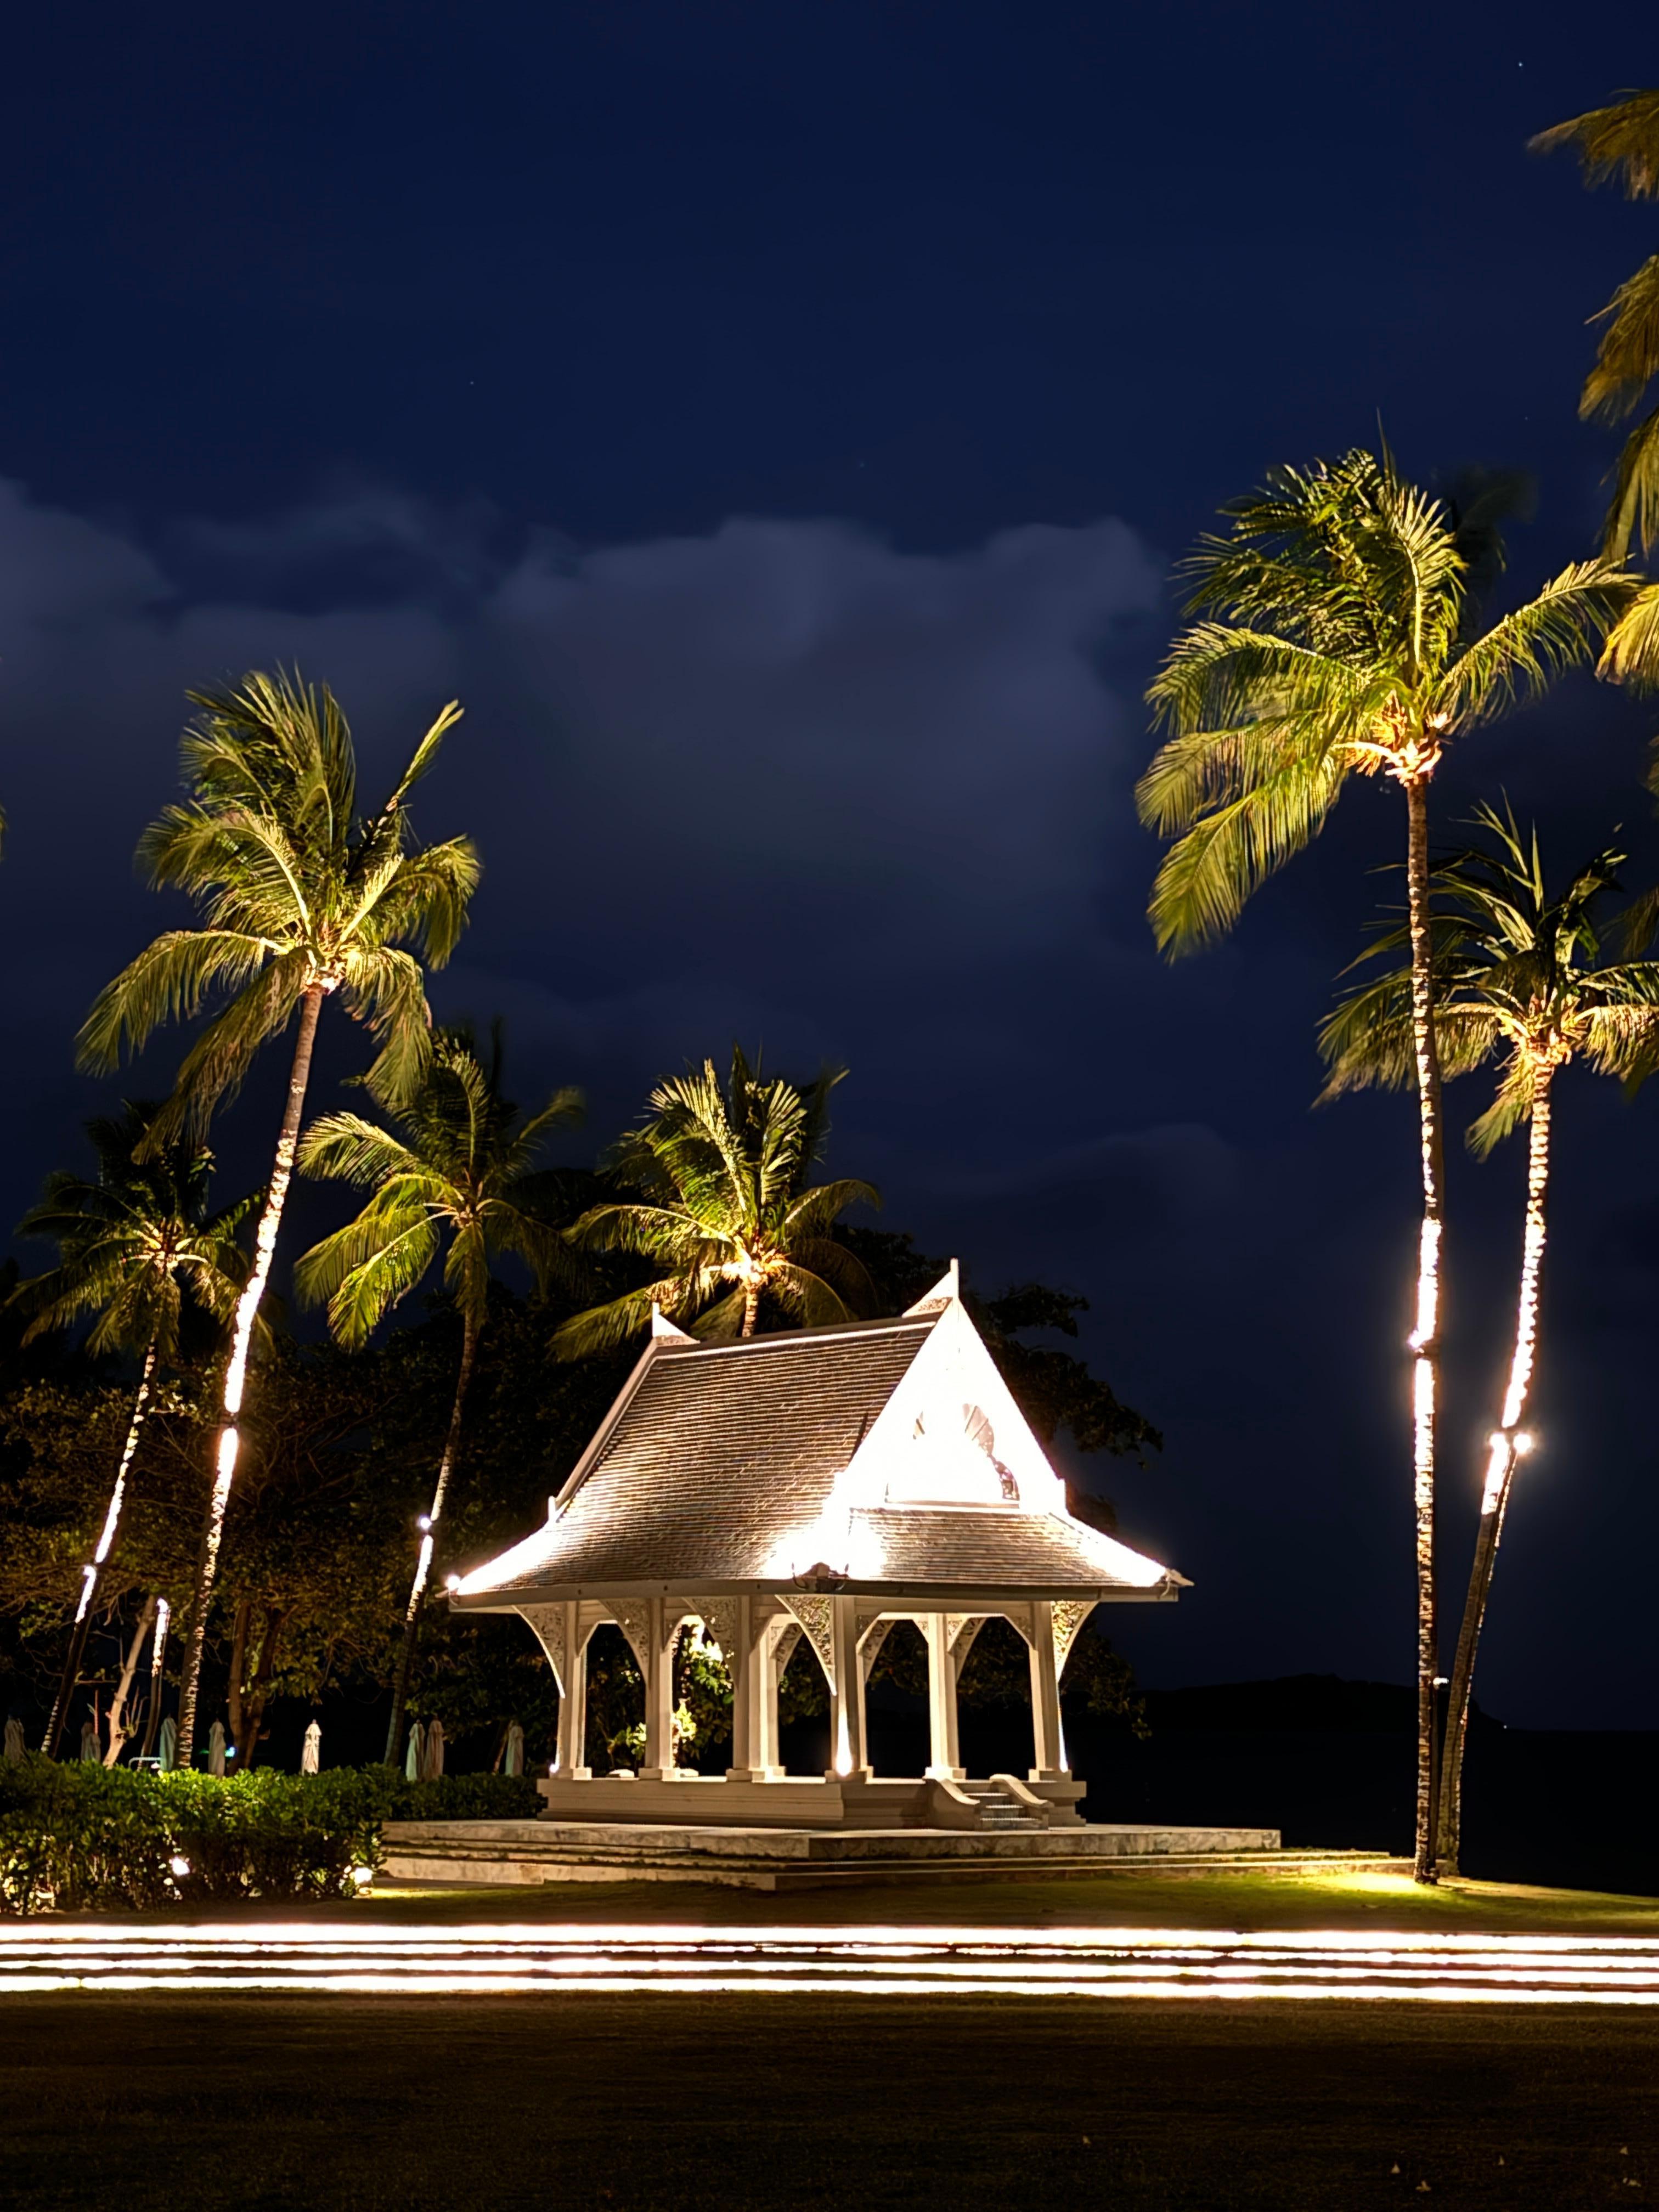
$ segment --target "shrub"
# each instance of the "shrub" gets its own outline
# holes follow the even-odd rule
[[[483,1775],[410,1784],[388,1769],[336,1770],[312,1778],[258,1771],[221,1779],[195,1773],[106,1769],[89,1763],[57,1764],[33,1755],[16,1766],[0,1766],[0,1911],[20,1915],[39,1911],[152,1910],[164,1905],[217,1904],[254,1898],[291,1901],[356,1894],[358,1869],[380,1865],[381,1826],[387,1819],[526,1818],[540,1809],[532,1778]]]

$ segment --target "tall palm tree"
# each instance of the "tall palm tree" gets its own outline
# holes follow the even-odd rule
[[[253,1263],[234,1316],[178,1720],[178,1763],[190,1764],[207,1619],[238,1449],[238,1428],[252,1330],[266,1285],[291,1176],[321,1006],[335,995],[380,1048],[368,1079],[379,1095],[395,1101],[413,1092],[427,1064],[429,1030],[422,964],[441,966],[458,942],[479,868],[469,839],[411,849],[409,796],[461,711],[452,702],[428,730],[377,814],[358,817],[356,760],[349,726],[331,693],[289,676],[252,673],[238,687],[191,695],[199,711],[184,735],[181,765],[189,799],[166,810],[143,836],[138,854],[154,886],[181,889],[198,904],[199,925],[164,933],[100,994],[79,1036],[81,1065],[104,1072],[141,1047],[161,1023],[196,1015],[210,1000],[224,1001],[185,1056],[173,1096],[152,1124],[149,1145],[204,1127],[217,1103],[234,1096],[262,1045],[295,1029],[295,1051],[270,1182],[256,1231]]]
[[[1224,936],[1255,890],[1315,837],[1352,778],[1386,776],[1406,799],[1414,1073],[1419,1101],[1423,1206],[1413,1330],[1413,1489],[1418,1599],[1419,1756],[1415,1868],[1419,1881],[1432,1881],[1436,1645],[1433,1528],[1443,1139],[1429,933],[1427,790],[1448,746],[1590,654],[1628,601],[1634,582],[1604,560],[1575,564],[1482,632],[1474,623],[1463,556],[1450,518],[1436,501],[1400,479],[1390,458],[1355,451],[1336,464],[1279,471],[1263,489],[1228,507],[1229,532],[1205,538],[1188,563],[1188,613],[1201,616],[1176,640],[1147,696],[1167,736],[1138,788],[1142,819],[1175,842],[1158,872],[1149,910],[1158,945],[1174,955]]]
[[[650,1097],[653,1117],[617,1149],[615,1174],[637,1197],[604,1202],[584,1213],[565,1234],[580,1249],[640,1255],[663,1271],[652,1282],[570,1319],[554,1334],[553,1348],[561,1358],[578,1358],[613,1347],[649,1326],[653,1307],[691,1326],[698,1337],[726,1340],[754,1335],[763,1297],[807,1326],[874,1312],[877,1295],[863,1265],[830,1234],[838,1215],[854,1203],[881,1204],[869,1183],[849,1178],[810,1186],[806,1179],[823,1149],[830,1093],[847,1071],[828,1068],[804,1091],[778,1078],[767,1081],[735,1046],[729,1081],[724,1090],[711,1060],[698,1071],[663,1081]]]
[[[100,1117],[87,1125],[99,1164],[92,1179],[65,1170],[48,1176],[42,1198],[20,1223],[20,1234],[51,1239],[58,1248],[58,1265],[19,1285],[11,1300],[29,1316],[24,1343],[94,1316],[86,1345],[93,1353],[129,1352],[141,1363],[138,1384],[101,1527],[84,1563],[70,1638],[42,1748],[54,1757],[76,1682],[103,1571],[118,1531],[128,1481],[153,1394],[157,1369],[178,1360],[181,1323],[190,1304],[222,1323],[228,1322],[248,1273],[248,1259],[237,1243],[237,1231],[258,1202],[252,1196],[216,1212],[209,1209],[211,1154],[195,1145],[173,1140],[147,1161],[133,1156],[149,1132],[156,1108],[131,1103],[119,1119]]]
[[[1642,407],[1659,374],[1659,254],[1654,254],[1621,285],[1598,319],[1605,326],[1596,359],[1580,394],[1581,418],[1625,421]],[[1533,137],[1531,150],[1545,153],[1571,146],[1580,156],[1587,184],[1592,187],[1618,179],[1629,199],[1659,199],[1659,89],[1629,92],[1613,103],[1570,119]],[[1655,405],[1629,434],[1615,470],[1613,495],[1604,525],[1604,547],[1610,557],[1623,560],[1635,539],[1647,552],[1659,532],[1659,405]]]
[[[1441,1871],[1456,1873],[1461,1844],[1461,1784],[1476,1656],[1517,1462],[1531,1447],[1524,1424],[1534,1364],[1551,1156],[1553,1086],[1559,1073],[1577,1060],[1628,1084],[1659,1062],[1659,962],[1644,959],[1601,963],[1597,910],[1613,890],[1625,854],[1609,849],[1595,856],[1557,899],[1548,897],[1536,833],[1523,838],[1511,811],[1480,807],[1475,818],[1489,842],[1434,872],[1435,1024],[1443,1073],[1449,1079],[1498,1060],[1494,1099],[1468,1131],[1468,1146],[1481,1158],[1522,1123],[1529,1128],[1527,1195],[1515,1334],[1498,1420],[1490,1437],[1476,1544],[1450,1686],[1439,1790],[1437,1850]],[[1414,1078],[1411,969],[1405,966],[1351,991],[1322,1027],[1319,1043],[1330,1071],[1324,1097],[1369,1087],[1406,1088]],[[1377,954],[1405,943],[1397,930],[1379,942]]]
[[[570,1272],[569,1255],[549,1217],[558,1203],[552,1177],[537,1169],[538,1154],[551,1130],[581,1118],[581,1093],[561,1088],[526,1121],[503,1093],[500,1030],[485,1063],[464,1030],[439,1035],[422,1087],[398,1115],[400,1134],[350,1112],[326,1115],[307,1130],[298,1155],[301,1172],[370,1188],[372,1194],[356,1218],[313,1247],[295,1267],[295,1289],[305,1304],[326,1303],[332,1334],[348,1347],[363,1345],[388,1310],[424,1279],[447,1242],[444,1277],[461,1316],[464,1337],[455,1392],[430,1508],[421,1522],[422,1532],[396,1672],[386,1759],[395,1763],[422,1607],[458,1452],[465,1399],[487,1312],[493,1260],[505,1251],[528,1260],[540,1279]]]

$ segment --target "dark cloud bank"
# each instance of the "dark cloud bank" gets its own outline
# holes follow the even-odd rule
[[[507,1017],[520,1091],[571,1080],[588,1089],[594,1141],[634,1115],[658,1072],[739,1037],[786,1067],[848,1060],[834,1159],[886,1190],[889,1220],[994,1282],[1036,1275],[1088,1293],[1090,1356],[1169,1436],[1161,1465],[1103,1470],[1131,1536],[1177,1562],[1199,1585],[1177,1617],[1125,1620],[1122,1641],[1155,1680],[1321,1668],[1403,1679],[1409,1668],[1409,1552],[1401,1334],[1413,1229],[1410,1108],[1373,1101],[1310,1119],[1312,1022],[1370,896],[1362,866],[1393,853],[1395,823],[1380,795],[1219,955],[1171,972],[1153,960],[1140,915],[1152,858],[1127,796],[1146,747],[1138,690],[1160,630],[1164,560],[1121,521],[1010,529],[949,555],[902,552],[848,522],[733,519],[705,534],[581,549],[550,536],[504,544],[494,518],[361,489],[264,522],[173,526],[145,544],[119,526],[40,507],[15,484],[0,489],[0,715],[10,840],[0,880],[12,954],[0,1200],[14,1219],[101,1095],[71,1072],[72,1033],[95,988],[167,916],[130,872],[137,833],[173,787],[173,749],[186,685],[280,659],[332,682],[356,722],[370,785],[452,692],[469,711],[420,805],[425,832],[472,831],[488,867],[471,936],[434,994],[441,1013]],[[1652,1322],[1650,1114],[1582,1092],[1568,1109],[1538,1474],[1505,1555],[1483,1694],[1515,1720],[1570,1722],[1589,1679],[1601,1723],[1650,1718],[1649,1660],[1632,1564],[1654,1534],[1644,1393]],[[1460,1358],[1447,1429],[1449,1495],[1465,1497],[1505,1319],[1516,1164],[1460,1178],[1468,1266],[1452,1279]],[[228,1174],[257,1174],[269,1117],[254,1085],[221,1131]],[[1490,763],[1531,804],[1567,777],[1496,746]],[[1631,728],[1597,706],[1581,750],[1633,750]],[[337,1036],[322,1097],[352,1064]]]

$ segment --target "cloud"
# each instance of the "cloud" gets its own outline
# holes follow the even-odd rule
[[[599,550],[573,560],[535,551],[507,578],[484,609],[483,634],[493,665],[514,672],[527,710],[510,738],[521,798],[497,827],[502,866],[531,866],[538,841],[575,821],[583,831],[567,862],[585,883],[627,881],[611,926],[678,969],[806,971],[875,958],[911,969],[930,959],[959,961],[963,943],[1054,944],[1084,923],[1123,738],[1122,714],[1094,658],[1114,623],[1146,610],[1157,591],[1152,563],[1123,525],[1010,532],[956,557],[902,554],[843,524],[731,521],[710,536]]]
[[[333,684],[356,725],[369,793],[441,699],[459,692],[469,713],[420,802],[425,832],[472,831],[487,864],[476,923],[440,1003],[485,1016],[506,1004],[534,1063],[598,1058],[590,1079],[620,1093],[685,1054],[764,1035],[775,1057],[853,1057],[892,1103],[945,1036],[966,1048],[965,1010],[1006,1000],[1011,972],[1070,961],[1099,934],[1093,910],[1109,854],[1122,842],[1121,789],[1133,765],[1125,703],[1106,672],[1112,641],[1156,603],[1158,565],[1126,525],[1018,528],[952,555],[907,553],[844,521],[736,519],[704,535],[582,549],[551,535],[505,547],[494,515],[368,488],[271,518],[168,526],[149,546],[118,527],[47,508],[0,483],[0,714],[12,835],[0,896],[40,946],[16,1000],[55,1110],[65,1097],[73,1029],[95,988],[167,916],[130,876],[137,831],[173,791],[173,750],[188,687],[282,661]],[[31,1184],[43,1162],[40,1138],[17,1127],[10,1152]]]

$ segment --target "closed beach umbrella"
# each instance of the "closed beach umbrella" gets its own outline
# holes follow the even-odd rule
[[[210,1776],[222,1778],[226,1770],[226,1736],[223,1723],[215,1720],[210,1733],[208,1770]]]
[[[89,1718],[82,1726],[79,1756],[82,1761],[101,1762],[101,1753],[96,1726]]]
[[[423,1771],[425,1779],[436,1780],[442,1777],[444,1766],[444,1734],[441,1720],[434,1719],[429,1726],[427,1734]]]
[[[15,1717],[9,1717],[6,1722],[4,1734],[4,1759],[8,1765],[15,1765],[21,1764],[25,1753],[24,1733],[21,1723]]]
[[[177,1724],[173,1717],[168,1715],[161,1722],[158,1741],[158,1759],[161,1771],[172,1771],[176,1764]]]
[[[404,1766],[405,1778],[411,1782],[418,1781],[422,1776],[424,1755],[424,1735],[422,1724],[416,1721],[410,1724]]]
[[[507,1733],[504,1765],[507,1775],[515,1777],[521,1776],[524,1771],[525,1735],[521,1725],[515,1720],[510,1724]]]
[[[320,1752],[320,1724],[315,1718],[307,1726],[303,1742],[301,1771],[303,1775],[315,1775],[319,1771]]]

